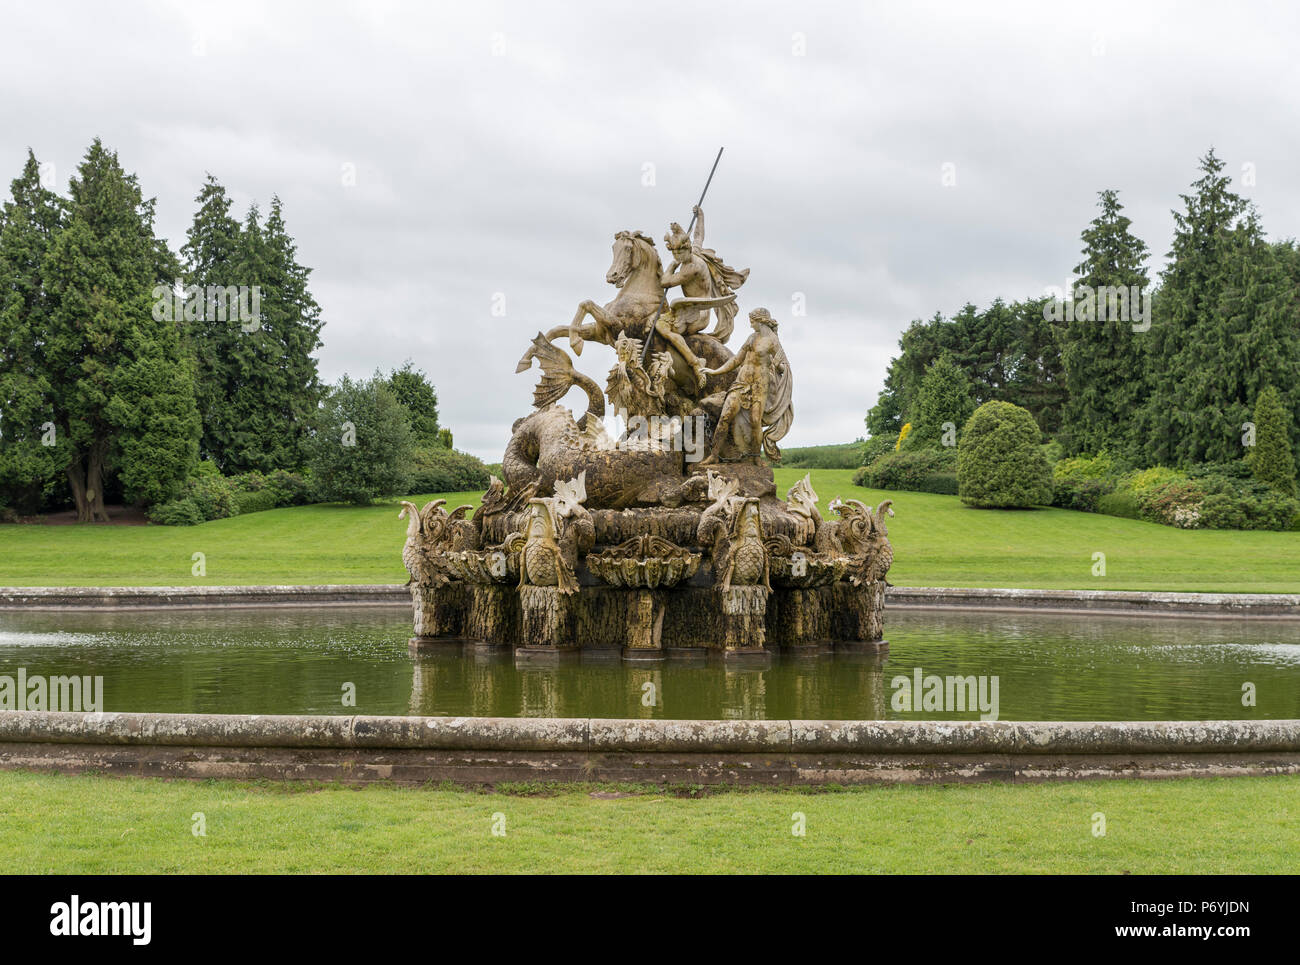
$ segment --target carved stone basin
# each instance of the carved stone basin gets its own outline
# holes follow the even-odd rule
[[[598,554],[588,554],[585,561],[587,568],[597,579],[612,586],[651,589],[678,585],[695,575],[701,563],[702,554],[691,552],[663,538],[647,534],[630,540]]]
[[[453,577],[467,582],[480,584],[517,582],[519,577],[517,557],[502,549],[455,551],[445,553],[442,558],[448,571]]]
[[[774,555],[769,558],[770,577],[772,582],[784,587],[803,588],[826,585],[838,581],[847,573],[851,562],[847,557],[796,551],[787,556]]]

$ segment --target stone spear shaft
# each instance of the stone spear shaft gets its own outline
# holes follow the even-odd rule
[[[647,364],[652,348],[656,332],[654,325],[667,306],[666,289],[661,296],[661,303],[648,325],[642,354],[641,363],[643,367]],[[708,190],[724,149],[720,147],[696,207],[701,207]],[[696,220],[694,210],[686,233],[689,239]]]

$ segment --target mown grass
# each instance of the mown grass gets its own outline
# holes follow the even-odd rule
[[[883,498],[893,498],[896,515],[889,523],[896,559],[889,579],[897,585],[1249,592],[1300,592],[1300,532],[1185,531],[1149,523],[1057,509],[1010,511],[968,509],[955,496],[871,491],[851,485],[852,470],[810,470],[824,513],[832,497],[856,498],[873,505]],[[362,507],[327,505],[282,509],[186,527],[0,525],[0,585],[176,585],[370,583],[406,582],[400,555],[405,523],[398,520],[396,499]],[[777,469],[777,484],[781,494],[809,469]],[[450,505],[477,503],[478,493],[440,494]],[[1096,552],[1105,555],[1105,576],[1093,575]],[[203,553],[204,576],[193,576],[194,553]],[[411,499],[421,504],[432,496],[422,494]]]
[[[1300,865],[1300,777],[1066,782],[1042,785],[969,785],[702,793],[644,788],[596,798],[588,786],[535,787],[485,793],[463,789],[271,785],[0,772],[0,860],[9,873],[311,873],[315,872],[578,873],[1296,873]],[[805,835],[793,834],[798,813],[804,815]],[[1099,813],[1104,816],[1104,836],[1095,836]],[[192,833],[201,814],[206,836]]]

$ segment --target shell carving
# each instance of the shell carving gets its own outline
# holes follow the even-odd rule
[[[603,582],[613,586],[644,588],[653,588],[674,586],[693,577],[699,568],[703,555],[690,552],[663,538],[646,534],[598,554],[589,554],[585,560],[589,571]]]

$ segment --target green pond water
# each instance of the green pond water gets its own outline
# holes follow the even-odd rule
[[[552,664],[519,661],[510,651],[455,647],[410,653],[410,612],[396,607],[160,612],[0,612],[0,687],[4,676],[90,675],[103,677],[103,710],[251,714],[325,714],[804,719],[979,719],[978,708],[904,709],[896,677],[984,677],[986,699],[996,676],[998,720],[1300,719],[1300,622],[1252,619],[1198,620],[911,611],[890,611],[885,622],[891,649],[884,658],[862,655],[776,656],[768,666],[731,666],[719,660],[629,664],[612,655],[586,655]],[[1254,685],[1255,706],[1243,706],[1243,684]],[[348,684],[355,688],[355,707],[342,703]]]

